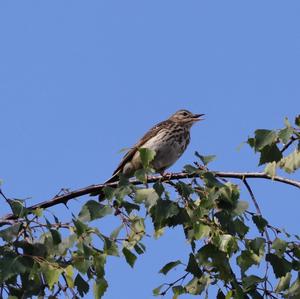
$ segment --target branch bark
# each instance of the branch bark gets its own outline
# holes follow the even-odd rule
[[[70,192],[65,194],[56,196],[51,199],[47,200],[31,206],[26,209],[30,210],[34,210],[38,208],[48,208],[60,204],[67,204],[68,201],[72,199],[93,193],[100,193],[103,188],[107,186],[114,187],[118,186],[118,182],[112,182],[114,183],[103,184],[99,184],[93,185],[76,190]],[[243,180],[246,178],[264,179],[276,181],[286,184],[294,186],[300,189],[300,181],[288,179],[284,177],[278,176],[272,177],[264,173],[260,172],[231,172],[209,171],[219,178],[231,178]],[[166,181],[182,179],[191,178],[199,176],[198,174],[189,174],[185,172],[178,173],[168,174],[164,176],[150,176],[148,179],[148,183],[153,183],[159,181]],[[11,220],[15,220],[17,218],[12,214],[8,214],[0,218],[0,225],[9,224],[11,223]],[[134,185],[142,185],[143,183],[135,179],[130,182]]]

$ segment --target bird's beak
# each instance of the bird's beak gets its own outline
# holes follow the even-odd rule
[[[204,119],[205,118],[200,118],[206,114],[193,114],[192,119],[192,121],[196,121],[194,122],[199,121],[200,121]]]

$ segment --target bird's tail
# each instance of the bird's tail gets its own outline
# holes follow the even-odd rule
[[[114,175],[104,182],[104,184],[106,184],[115,182],[119,180],[119,173],[115,173]]]

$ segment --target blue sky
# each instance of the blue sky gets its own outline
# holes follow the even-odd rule
[[[206,113],[206,120],[193,128],[191,145],[171,171],[180,171],[183,165],[193,162],[195,149],[204,154],[216,154],[219,158],[212,165],[213,169],[230,171],[257,170],[257,157],[245,146],[238,152],[236,147],[258,128],[281,128],[285,115],[291,119],[299,112],[300,81],[300,1],[170,1],[0,1],[0,79],[1,177],[6,195],[20,198],[29,197],[28,204],[39,202],[56,194],[62,187],[74,189],[103,181],[108,178],[121,158],[120,149],[131,146],[155,123],[164,119],[180,108],[186,108],[196,113]],[[147,240],[148,252],[139,259],[133,271],[121,259],[111,260],[106,273],[111,285],[104,298],[150,298],[152,288],[165,281],[157,272],[165,262],[187,255],[188,249],[180,230],[174,230],[158,241]],[[299,223],[294,223],[300,208],[298,190],[270,182],[252,182],[265,217],[276,226],[283,227],[294,233],[299,232]],[[85,201],[70,203],[70,209],[77,208]],[[63,212],[59,208],[53,210],[60,216]]]

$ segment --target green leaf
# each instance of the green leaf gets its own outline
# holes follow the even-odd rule
[[[276,175],[276,168],[277,164],[274,160],[273,162],[268,163],[265,168],[264,171],[266,174],[272,177],[272,180]]]
[[[89,200],[89,201],[85,203],[80,212],[78,216],[78,218],[82,221],[87,222],[104,217],[105,216],[112,213],[113,209],[109,206],[104,205],[94,200]]]
[[[156,154],[155,151],[147,148],[140,148],[139,150],[140,156],[142,163],[143,167],[145,168],[149,167],[150,163],[154,158]]]
[[[192,174],[198,171],[199,169],[193,166],[188,164],[189,165],[185,165],[184,167],[184,171],[188,173],[188,174]]]
[[[138,169],[140,170],[135,171],[134,175],[137,179],[145,184],[147,183],[147,172],[148,174],[147,170],[143,169]]]
[[[12,209],[13,215],[19,218],[26,216],[28,214],[28,210],[26,209],[24,205],[24,201],[22,200],[13,199],[9,199],[9,203]]]
[[[257,227],[259,231],[259,232],[263,233],[265,229],[268,224],[267,220],[265,219],[260,215],[253,215],[252,218],[253,221]]]
[[[292,264],[282,257],[278,257],[277,255],[269,253],[269,254],[266,255],[266,261],[270,262],[272,266],[276,278],[279,278],[286,275],[287,273],[291,271],[292,267]]]
[[[93,265],[96,273],[96,276],[99,278],[103,278],[105,274],[105,269],[104,269],[106,261],[107,255],[99,252],[95,254],[94,255]]]
[[[252,289],[248,291],[248,293],[251,297],[253,299],[264,299],[262,294],[260,292],[263,292],[261,291],[259,292],[259,291],[255,289]],[[242,299],[244,299],[243,296]]]
[[[217,297],[215,298],[220,299],[225,299],[225,296],[221,289],[219,289],[217,295]]]
[[[216,272],[218,271],[219,273],[218,278],[227,281],[232,278],[232,272],[227,255],[227,254],[221,251],[215,246],[212,244],[206,244],[200,248],[197,254],[197,259],[201,265],[207,265],[210,267],[214,267]]]
[[[78,219],[73,219],[73,222],[76,229],[76,233],[78,237],[79,236],[86,232],[89,228],[87,225],[80,220]]]
[[[112,200],[114,196],[115,190],[116,189],[109,186],[107,186],[102,189],[102,190],[104,194],[103,199],[101,195],[100,197],[101,201],[106,200],[104,199]]]
[[[247,250],[243,251],[242,251],[241,255],[237,257],[237,263],[241,269],[241,270],[243,273],[249,269],[252,265],[255,265],[259,264],[259,257],[255,254]]]
[[[296,150],[284,158],[280,161],[279,166],[283,169],[288,173],[291,173],[300,168],[300,151],[296,149]]]
[[[298,246],[295,244],[292,249],[292,251],[295,257],[298,257],[296,258],[300,259],[300,246]]]
[[[156,191],[152,188],[149,188],[145,189],[140,189],[136,190],[135,202],[140,203],[144,203],[146,208],[149,210],[152,206],[154,206],[159,198],[159,197]]]
[[[94,283],[94,298],[96,299],[101,299],[106,290],[108,286],[107,281],[103,278],[98,278]]]
[[[186,293],[185,288],[183,286],[177,285],[178,286],[173,286],[172,289],[174,295],[172,299],[177,299],[179,295]]]
[[[260,258],[264,255],[265,250],[265,246],[266,240],[264,238],[258,237],[252,240],[248,243],[248,247]]]
[[[209,282],[209,277],[205,276],[203,276],[199,279],[195,277],[191,279],[185,287],[186,291],[190,294],[195,295],[200,295],[205,289]]]
[[[228,294],[227,292],[225,299],[229,299],[232,298],[233,293],[231,289],[229,292],[228,290]]]
[[[61,242],[58,246],[58,253],[62,255],[65,255],[67,251],[68,250],[73,247],[74,244],[77,239],[77,235],[73,234],[71,234],[71,235],[61,241]]]
[[[58,230],[50,229],[51,237],[52,235],[53,243],[54,245],[58,245],[62,241],[61,236]]]
[[[136,250],[137,254],[141,255],[141,254],[145,253],[146,249],[146,247],[140,242],[139,244],[135,244],[134,246],[135,252]]]
[[[272,245],[272,249],[274,249],[276,253],[279,257],[283,255],[285,252],[286,248],[288,244],[283,240],[277,237],[273,242]]]
[[[63,269],[56,267],[52,266],[51,264],[43,263],[41,264],[40,264],[42,272],[46,282],[48,285],[50,290],[52,289],[55,284],[57,284],[59,277],[63,271]]]
[[[194,275],[196,277],[200,278],[202,275],[203,274],[201,270],[195,257],[192,253],[190,253],[189,258],[188,264],[185,270],[185,271],[190,273]]]
[[[75,279],[74,283],[77,289],[77,290],[81,297],[85,297],[83,296],[88,293],[89,289],[89,285],[82,277],[79,273],[78,273]]]
[[[200,155],[196,150],[195,154],[202,162],[205,166],[209,164],[211,162],[216,159],[216,156],[214,155],[208,155],[206,156]]]
[[[44,209],[42,208],[37,208],[31,212],[38,217],[42,217],[43,215],[43,213]]]
[[[179,208],[177,204],[169,200],[163,200],[159,199],[156,204],[150,209],[150,213],[154,224],[155,229],[159,229],[159,228],[163,227],[164,224],[167,223],[168,219],[176,215],[180,212]]]
[[[79,246],[83,251],[85,258],[89,258],[95,254],[95,251],[91,245],[92,244],[86,244],[84,241],[83,243],[80,239],[79,245],[78,243]]]
[[[251,138],[253,137],[249,138],[248,139],[246,143],[248,143],[251,148],[255,148],[255,138]]]
[[[115,256],[119,256],[118,247],[116,242],[111,240],[108,238],[104,236],[103,235],[104,245],[104,249],[103,249],[106,254],[109,255]]]
[[[262,129],[259,129],[255,131],[255,149],[258,150],[262,150],[263,148],[276,142],[277,138],[277,134],[275,131]]]
[[[18,235],[21,224],[19,223],[15,224],[13,224],[13,225],[5,229],[0,231],[0,236],[4,241],[9,242],[13,240]]]
[[[239,200],[236,205],[235,209],[233,210],[233,214],[238,216],[242,214],[248,209],[249,205],[250,204],[246,201]]]
[[[161,294],[161,290],[164,286],[164,284],[161,285],[154,289],[153,290],[152,292],[154,296],[159,296]]]
[[[164,266],[163,267],[163,268],[158,272],[163,274],[165,275],[172,269],[177,266],[183,263],[179,260],[176,261],[173,261],[168,263]]]
[[[226,185],[223,185],[222,188],[220,188],[217,194],[219,195],[217,200],[218,206],[221,209],[225,209],[229,210],[231,209],[235,209],[237,205],[239,197],[239,191],[238,186],[230,183],[226,183]]]
[[[291,127],[291,125],[287,116],[286,118],[285,116],[284,121],[284,125],[287,127]]]
[[[25,265],[27,265],[23,262],[24,260],[25,259],[21,257],[12,252],[6,252],[3,256],[2,258],[0,254],[0,283],[1,283],[9,279],[14,276],[25,272],[28,270]]]
[[[157,181],[157,182],[153,184],[153,187],[159,197],[161,197],[161,196],[165,190],[164,187],[164,186],[161,182]]]
[[[116,228],[110,235],[110,239],[114,240],[117,239],[118,236],[121,231],[124,227],[124,224],[122,224]]]
[[[138,243],[142,239],[145,234],[145,228],[144,219],[137,216],[134,216],[132,215],[129,220],[131,224],[131,231],[124,242],[124,246],[128,248],[131,248]]]
[[[294,131],[292,127],[291,126],[287,126],[287,127],[279,131],[278,136],[282,141],[283,144],[289,143],[288,142],[290,139]]]
[[[299,276],[292,284],[288,290],[286,296],[288,298],[295,299],[299,299],[300,291],[300,281]]]
[[[195,222],[194,222],[193,226],[194,238],[197,240],[208,237],[210,233],[211,230],[209,226],[202,223],[198,221],[197,221]]]
[[[256,287],[257,284],[262,282],[265,280],[259,277],[254,275],[249,275],[251,276],[247,276],[243,277],[243,287],[245,291],[249,291],[247,290],[254,288],[252,287]]]
[[[68,287],[72,288],[74,287],[74,283],[73,278],[74,270],[72,266],[70,265],[69,265],[64,269],[65,275],[65,276],[67,283]]]
[[[259,164],[260,165],[262,165],[266,163],[275,161],[276,162],[280,161],[282,157],[282,154],[276,144],[271,144],[273,145],[268,145],[266,146],[260,151],[261,153]]]
[[[287,272],[285,276],[280,277],[278,284],[276,287],[275,292],[277,292],[278,293],[283,291],[287,289],[288,288],[289,288],[291,277],[292,276],[290,272]]]
[[[249,231],[249,227],[248,226],[244,224],[244,222],[239,219],[235,219],[233,222],[234,229],[237,234],[240,238],[244,238],[244,237],[247,233]]]
[[[120,208],[125,208],[126,212],[129,214],[134,210],[140,211],[138,210],[140,210],[140,206],[136,204],[123,200],[120,205]]]
[[[191,195],[190,194],[194,193],[194,191],[192,187],[187,184],[184,183],[184,182],[178,181],[180,182],[176,183],[176,188],[179,194],[185,198],[187,198]]]
[[[154,238],[157,239],[161,237],[161,235],[162,237],[165,231],[164,227],[161,228],[157,228],[154,232]]]
[[[236,299],[245,299],[245,294],[243,290],[238,283],[234,280],[232,283],[234,292],[234,294],[233,298]],[[256,297],[255,299],[257,299]]]
[[[72,256],[72,264],[76,269],[82,273],[87,273],[89,269],[92,264],[92,262],[91,260],[87,260],[83,254],[84,253],[77,252],[79,253],[73,253]]]
[[[218,246],[219,250],[220,250],[227,253],[231,255],[234,251],[235,252],[238,248],[237,242],[235,238],[229,234],[223,234],[225,235],[220,235],[219,238]]]
[[[129,250],[125,247],[124,247],[122,251],[125,257],[127,263],[133,268],[135,262],[137,258],[135,254],[134,254]]]
[[[297,117],[296,115],[295,122],[295,123],[299,128],[300,126],[300,113]]]
[[[205,183],[208,188],[215,187],[220,188],[224,187],[224,184],[219,181],[212,172],[204,172],[202,176]]]
[[[130,183],[126,183],[122,182],[123,185],[115,189],[114,194],[114,195],[116,199],[119,203],[123,201],[125,197],[133,192],[132,188],[133,187],[128,184]],[[121,182],[120,180],[119,185]]]

